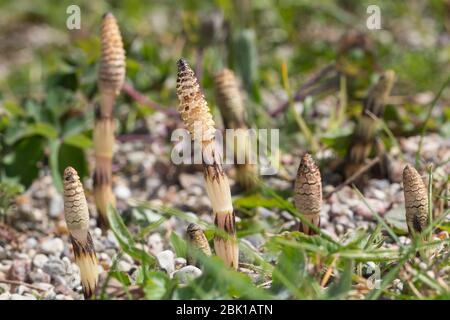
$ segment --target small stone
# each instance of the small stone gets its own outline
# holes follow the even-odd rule
[[[119,244],[114,234],[111,230],[108,230],[105,243],[106,248],[112,248],[114,249],[119,248]],[[114,253],[115,255],[115,252]]]
[[[36,268],[40,268],[42,269],[45,264],[49,259],[46,255],[42,254],[36,254],[33,259],[33,266]]]
[[[336,202],[331,205],[331,214],[334,216],[350,216],[350,218],[353,214],[352,212],[347,205],[346,205]]]
[[[146,156],[146,153],[143,151],[135,151],[128,153],[127,156],[129,162],[134,165],[139,165],[142,163]]]
[[[164,247],[164,244],[161,237],[158,233],[153,233],[155,234],[150,235],[148,239],[147,243],[149,247],[150,252],[155,256],[163,251]]]
[[[8,278],[11,280],[15,280],[25,282],[26,279],[29,272],[31,268],[31,264],[29,261],[23,260],[14,260],[8,272]]]
[[[44,212],[40,209],[34,208],[28,216],[28,219],[30,219],[30,221],[37,222],[41,222],[43,220],[44,216]]]
[[[59,193],[55,192],[50,199],[49,208],[49,214],[50,218],[57,218],[63,213],[64,209],[64,203],[63,198]]]
[[[123,260],[120,260],[117,265],[117,269],[122,272],[128,273],[131,270],[132,266],[132,265],[127,262]]]
[[[59,276],[63,276],[66,272],[66,267],[63,261],[57,258],[52,258],[50,259],[44,263],[43,267],[43,271],[48,274],[52,277]]]
[[[253,246],[256,248],[260,248],[266,241],[264,237],[260,234],[255,234],[248,236],[243,239],[247,240]]]
[[[256,211],[261,217],[265,219],[270,217],[275,218],[276,216],[276,214],[272,211],[266,208],[262,207],[258,207],[257,206]]]
[[[27,287],[23,285],[18,285],[16,289],[16,293],[20,295],[24,295],[26,293],[30,292],[30,288]]]
[[[177,270],[185,266],[186,266],[187,263],[186,259],[181,257],[177,257],[176,259],[175,257],[175,267]]]
[[[123,200],[127,200],[129,199],[131,195],[131,191],[130,190],[126,185],[122,184],[118,184],[114,189],[114,192],[118,199]]]
[[[44,253],[51,254],[59,256],[64,250],[64,245],[63,241],[59,238],[51,238],[53,239],[48,239],[42,242],[41,245],[41,249]]]
[[[171,274],[174,272],[175,268],[174,254],[173,252],[169,250],[165,250],[156,255],[157,260],[160,268],[164,270],[169,274]]]
[[[36,238],[32,237],[30,238],[28,238],[25,242],[25,247],[28,249],[32,249],[36,248],[37,244],[38,246],[38,240],[37,242]],[[1,261],[1,257],[0,259]]]
[[[194,266],[190,265],[188,265],[175,272],[172,276],[180,281],[180,283],[185,284],[189,281],[196,278],[201,276],[202,275],[202,271],[198,268]]]
[[[46,283],[50,283],[51,279],[51,276],[44,272],[43,271],[42,269],[37,269],[34,271],[30,272],[29,277],[33,283],[37,282]]]
[[[97,228],[94,229],[93,234],[94,237],[99,238],[102,236],[102,231],[101,229],[97,227]]]

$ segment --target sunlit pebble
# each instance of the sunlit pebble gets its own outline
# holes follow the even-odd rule
[[[403,284],[401,280],[397,278],[398,279],[395,279],[393,280],[393,284],[394,288],[400,291],[404,290],[403,289]]]
[[[95,229],[94,227],[93,233],[94,237],[100,238],[102,235],[102,230],[100,228],[96,227]]]
[[[125,200],[129,199],[131,195],[131,191],[130,190],[126,185],[122,184],[118,184],[114,189],[114,193],[115,193],[118,199]]]
[[[403,236],[399,236],[400,243],[403,245],[409,245],[411,243],[411,239],[407,237]]]
[[[418,265],[420,269],[424,270],[428,270],[426,269],[428,268],[426,263],[424,262],[420,262]]]

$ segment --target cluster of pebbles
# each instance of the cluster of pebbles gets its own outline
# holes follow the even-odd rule
[[[73,261],[73,254],[64,220],[63,199],[54,187],[49,172],[44,172],[17,201],[17,205],[8,219],[8,225],[0,226],[0,300],[41,299],[56,299],[60,300],[83,299],[78,268]],[[135,201],[147,201],[157,204],[175,206],[190,215],[196,215],[207,222],[212,223],[210,204],[204,189],[202,172],[193,166],[175,166],[168,161],[171,150],[171,145],[165,142],[167,131],[151,141],[139,139],[120,143],[114,159],[115,169],[114,191],[118,200],[117,206],[124,215],[134,214],[129,205]],[[321,213],[322,228],[331,235],[337,238],[356,228],[368,229],[374,226],[375,222],[371,212],[350,186],[345,186],[324,200]],[[177,257],[169,242],[170,232],[176,232],[183,238],[188,223],[173,216],[148,235],[144,249],[155,257],[160,269],[184,282],[203,273],[196,266],[188,265],[184,257]],[[382,216],[404,203],[401,181],[371,179],[363,191],[369,206]],[[119,252],[119,246],[111,230],[104,234],[96,226],[95,219],[91,219],[91,231],[101,271],[109,271]],[[429,135],[424,140],[424,157],[430,161],[449,158],[448,152],[449,146],[442,148],[448,142],[436,135]],[[262,207],[254,210],[261,219],[277,219],[284,222],[280,229],[267,231],[272,233],[295,229],[297,221],[285,211],[270,210]],[[130,274],[130,280],[134,281],[138,267],[130,256],[123,253],[116,265],[117,270]],[[417,137],[403,138],[400,143],[405,160],[412,162],[417,146]],[[257,251],[264,245],[265,239],[260,233],[240,239],[250,248]],[[292,189],[292,182],[275,177],[269,177],[266,182],[281,189]],[[86,177],[85,185],[91,216],[95,216],[92,193],[92,180]],[[436,176],[450,171],[449,164],[437,168]],[[158,213],[148,210],[147,219],[154,221],[160,218]],[[292,172],[295,172],[298,161],[292,157]],[[324,183],[324,193],[332,191],[333,187]],[[240,261],[251,263],[242,251]],[[252,271],[243,268],[240,270],[256,278]],[[120,285],[111,281],[108,290]],[[101,272],[100,282],[105,278],[106,272]],[[401,237],[402,241],[407,242],[407,237]],[[238,213],[237,222],[241,221]],[[152,128],[158,128],[157,123]]]

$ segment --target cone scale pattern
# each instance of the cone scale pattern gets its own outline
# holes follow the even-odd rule
[[[319,228],[320,226],[320,215],[322,199],[322,190],[321,177],[319,169],[312,158],[309,154],[305,154],[302,158],[298,170],[294,187],[294,200],[297,210],[312,224]],[[315,234],[314,230],[304,223],[300,222],[300,231],[306,234],[311,235]]]
[[[407,164],[403,172],[403,181],[405,202],[406,220],[410,235],[413,236],[423,231],[428,226],[428,200],[427,189],[421,177],[415,168]]]
[[[209,244],[205,235],[201,227],[193,223],[188,225],[187,231],[188,243],[192,249],[197,250],[208,256],[211,256],[211,250]],[[195,258],[190,254],[188,258],[189,264],[194,265],[196,264]]]
[[[82,286],[85,300],[93,296],[98,283],[98,274],[97,267],[98,263],[92,239],[88,229],[89,225],[89,215],[87,203],[81,182],[76,170],[71,167],[67,167],[64,172],[64,204],[65,218],[70,235],[75,258],[75,262],[79,267]]]

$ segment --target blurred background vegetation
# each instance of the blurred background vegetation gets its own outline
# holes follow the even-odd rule
[[[361,109],[361,99],[379,71],[389,68],[396,71],[398,78],[394,94],[406,98],[401,109],[390,106],[385,115],[392,131],[398,135],[416,134],[426,115],[425,105],[418,99],[407,99],[419,96],[424,101],[442,85],[450,70],[450,3],[446,1],[375,1],[381,8],[382,30],[371,31],[366,28],[366,7],[374,1],[304,1],[300,0],[224,1],[76,1],[81,10],[81,30],[68,30],[66,26],[66,9],[73,1],[41,1],[37,4],[27,0],[0,1],[0,94],[1,180],[15,180],[26,188],[37,177],[41,169],[50,170],[58,188],[61,172],[69,162],[84,176],[89,173],[83,149],[91,147],[92,111],[96,90],[96,70],[100,52],[99,26],[102,13],[112,11],[118,19],[123,34],[127,56],[127,79],[137,90],[164,106],[175,106],[175,61],[182,56],[190,60],[201,76],[201,83],[213,109],[212,76],[223,66],[232,67],[240,76],[248,96],[247,103],[250,122],[254,125],[268,125],[277,127],[277,122],[266,114],[285,100],[315,71],[335,60],[347,78],[350,118]],[[119,134],[145,131],[144,117],[153,111],[122,94],[116,111],[120,121]],[[429,128],[448,136],[450,112],[447,107],[430,120]],[[346,128],[333,128],[322,134],[323,142],[333,147],[337,141],[329,138],[349,135],[351,124]],[[306,99],[304,115],[313,131],[320,125],[314,121],[314,100]],[[288,116],[280,118],[284,132],[298,132],[295,120]],[[287,149],[296,137],[281,135]],[[284,63],[289,82],[283,83],[282,67]],[[443,98],[448,98],[450,92],[444,92]]]

